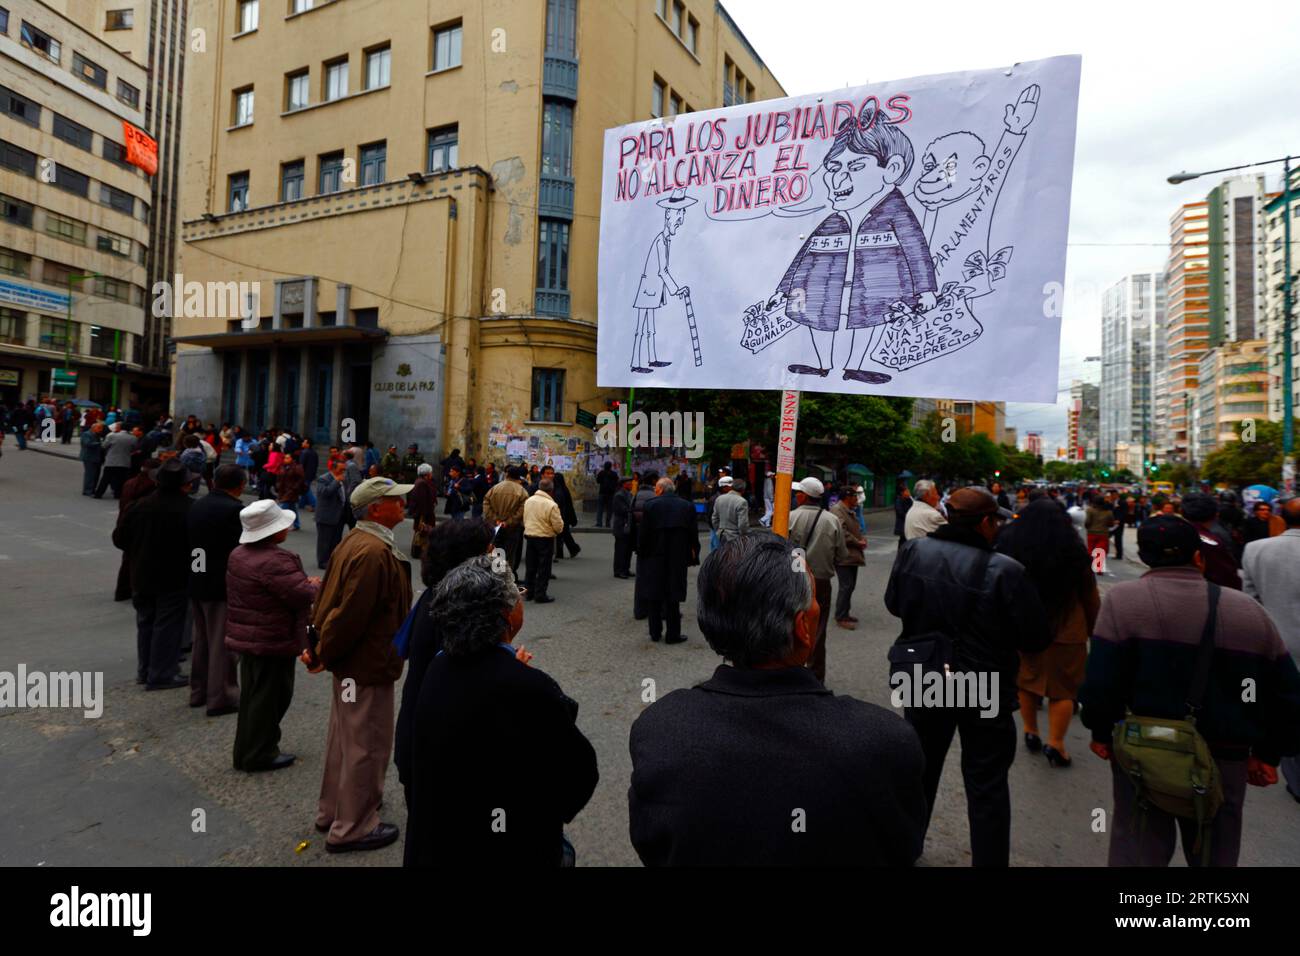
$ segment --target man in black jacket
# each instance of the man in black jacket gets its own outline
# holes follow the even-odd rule
[[[155,473],[158,490],[131,506],[113,534],[114,545],[128,553],[133,602],[137,616],[137,683],[145,684],[147,691],[189,687],[189,677],[178,672],[188,598],[188,577],[192,559],[188,539],[187,518],[193,502],[188,493],[189,486],[201,476],[190,473],[176,458],[162,464]]]
[[[611,462],[606,461],[596,476],[596,482],[598,489],[596,527],[610,527],[612,515],[612,507],[613,499],[621,484],[618,473],[614,470]]]
[[[1016,751],[1016,706],[1019,653],[1045,650],[1053,638],[1041,600],[1020,563],[991,549],[1001,522],[1010,516],[987,489],[972,487],[956,490],[948,500],[948,522],[930,535],[912,539],[899,549],[885,596],[886,608],[903,621],[903,631],[890,655],[891,662],[919,662],[891,677],[895,700],[906,702],[905,717],[920,736],[926,760],[925,783],[928,804],[932,812],[944,761],[954,733],[960,732],[973,866],[1004,866],[1009,864],[1011,809],[1007,775]],[[974,678],[992,690],[988,707],[957,706],[948,693],[939,693],[937,705],[917,687],[925,653],[937,654],[946,642],[955,649],[952,671],[959,677]],[[958,680],[941,682],[945,691],[958,688]]]
[[[674,691],[648,707],[633,724],[629,744],[633,768],[629,798],[630,837],[645,865],[719,865],[910,866],[922,852],[927,814],[920,742],[908,724],[883,708],[830,692],[805,666],[815,645],[820,613],[810,572],[792,572],[798,561],[791,542],[768,531],[753,531],[723,543],[708,556],[698,576],[699,625],[713,650],[725,659],[710,680],[691,689]]]
[[[700,546],[698,522],[694,506],[675,495],[673,479],[664,477],[656,482],[654,490],[656,497],[646,503],[638,529],[638,573],[635,589],[635,602],[648,615],[651,640],[657,642],[663,638],[666,644],[675,644],[687,640],[681,633],[681,604],[687,598],[687,568],[699,563]],[[667,637],[662,638],[665,620],[667,624]]]
[[[612,515],[612,530],[614,538],[614,577],[625,579],[632,577],[630,563],[633,546],[632,533],[632,509],[633,501],[631,490],[634,478],[630,475],[621,479],[619,491],[613,496],[610,508]]]
[[[239,515],[243,507],[241,498],[248,477],[239,465],[228,464],[218,467],[214,477],[214,489],[194,503],[187,516],[190,551],[189,599],[192,628],[192,649],[189,702],[191,707],[206,706],[207,716],[212,717],[239,712],[238,674],[235,659],[226,646],[226,572],[230,554],[238,545],[243,528]]]

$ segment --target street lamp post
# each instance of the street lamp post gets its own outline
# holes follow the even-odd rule
[[[1283,290],[1283,459],[1282,480],[1285,492],[1293,495],[1295,491],[1294,424],[1293,419],[1293,340],[1291,249],[1291,214],[1290,161],[1296,157],[1290,155],[1277,159],[1196,173],[1182,172],[1169,176],[1167,182],[1176,185],[1202,176],[1280,163],[1283,167],[1284,272]]]

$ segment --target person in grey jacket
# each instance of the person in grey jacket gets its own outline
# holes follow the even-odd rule
[[[720,479],[718,483],[720,492],[714,503],[711,520],[712,528],[716,532],[721,543],[746,532],[749,527],[749,514],[748,503],[742,493],[744,489],[744,481],[734,480],[728,476]]]
[[[318,568],[325,569],[334,550],[340,542],[346,521],[347,503],[346,499],[345,466],[340,462],[336,462],[313,482],[313,490],[316,498],[315,519],[317,534],[317,545],[316,549]]]
[[[80,437],[81,447],[79,457],[83,465],[83,495],[88,496],[94,495],[104,457],[103,439],[104,435],[104,426],[97,421],[91,428],[83,430]]]
[[[840,521],[821,506],[825,490],[823,483],[815,478],[809,477],[792,484],[798,506],[790,515],[789,538],[798,547],[803,549],[805,561],[814,578],[817,601],[822,610],[818,624],[817,643],[809,660],[809,666],[820,681],[825,679],[827,625],[831,615],[832,582],[836,577],[836,565],[849,561],[849,554]]]
[[[136,446],[137,440],[132,434],[124,429],[122,423],[116,422],[103,444],[104,460],[102,473],[93,495],[96,499],[102,499],[105,489],[111,487],[115,499],[120,497],[122,486],[130,474],[131,455]]]

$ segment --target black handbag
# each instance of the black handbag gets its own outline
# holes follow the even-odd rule
[[[919,664],[923,675],[935,672],[946,675],[959,671],[960,640],[955,627],[953,635],[943,630],[931,630],[909,637],[901,635],[888,652],[891,686],[895,686],[894,675],[903,672],[910,679],[914,672],[914,667]],[[970,614],[992,557],[992,550],[982,552],[965,599],[961,604],[959,621]]]

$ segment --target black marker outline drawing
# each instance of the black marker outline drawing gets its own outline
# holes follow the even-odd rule
[[[891,381],[891,375],[862,368],[882,337],[892,309],[900,302],[912,309],[929,310],[937,301],[934,265],[920,223],[898,187],[911,170],[914,154],[910,140],[898,125],[883,117],[872,101],[860,114],[841,123],[831,146],[822,161],[823,177],[834,210],[800,247],[764,310],[770,312],[784,307],[785,317],[808,329],[817,365],[790,364],[789,372],[826,377],[835,365],[836,333],[847,330],[850,334],[848,357],[843,366],[843,380],[875,384]]]
[[[669,366],[672,362],[659,360],[656,349],[656,312],[665,304],[667,293],[686,299],[689,295],[689,287],[678,284],[669,269],[671,239],[679,230],[684,221],[686,209],[699,201],[686,195],[685,188],[676,188],[667,199],[657,200],[656,205],[664,209],[664,226],[651,243],[635,295],[634,308],[638,311],[630,370],[634,373],[651,374],[655,368]],[[688,313],[697,367],[701,364],[693,311],[688,305]]]

